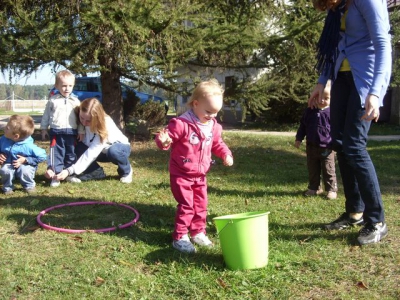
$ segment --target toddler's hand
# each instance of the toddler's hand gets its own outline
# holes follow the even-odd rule
[[[170,137],[168,133],[168,130],[164,128],[159,133],[158,137],[164,148],[165,147],[169,146],[172,142],[172,139]]]
[[[84,138],[85,134],[78,134],[77,139],[77,140],[82,142]]]
[[[24,157],[20,155],[17,155],[17,160],[14,160],[13,163],[12,162],[14,168],[18,169],[19,167],[27,162],[27,159]]]
[[[299,147],[301,143],[301,141],[296,140],[294,145],[295,145],[296,148],[300,148]]]
[[[46,174],[44,174],[47,179],[52,179],[55,175],[54,171],[51,169],[47,169],[45,173]]]
[[[6,161],[7,157],[2,153],[0,155],[0,164],[2,164]]]
[[[48,131],[46,130],[42,130],[41,132],[42,140],[46,140],[46,137],[48,137]]]
[[[225,166],[232,166],[233,164],[233,157],[231,155],[227,155],[224,160],[223,163]]]

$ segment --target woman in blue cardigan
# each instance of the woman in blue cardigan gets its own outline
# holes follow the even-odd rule
[[[383,103],[383,99],[388,86],[391,74],[391,47],[389,29],[389,20],[386,0],[314,0],[314,5],[317,9],[328,12],[325,23],[318,45],[317,66],[320,76],[318,82],[310,96],[309,106],[315,107],[325,93],[331,93],[331,132],[333,143],[332,147],[336,151],[346,200],[345,205],[345,211],[339,218],[324,227],[328,230],[341,230],[350,226],[363,225],[358,237],[358,242],[362,245],[378,242],[387,235],[388,230],[385,222],[383,204],[379,185],[374,166],[366,149],[368,132],[372,121],[378,121],[379,115],[379,108]]]

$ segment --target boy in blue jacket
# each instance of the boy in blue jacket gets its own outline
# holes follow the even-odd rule
[[[34,179],[38,164],[46,160],[47,156],[45,150],[34,144],[34,140],[31,136],[34,131],[34,122],[31,116],[24,115],[13,115],[10,118],[4,130],[4,134],[0,139],[0,162],[1,166],[0,170],[1,180],[3,185],[2,188],[4,194],[8,195],[12,194],[14,189],[13,182],[14,178],[18,178],[27,193],[30,194],[37,192],[35,188],[36,184]]]

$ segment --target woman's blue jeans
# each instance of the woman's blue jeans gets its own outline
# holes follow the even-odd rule
[[[338,162],[343,184],[344,192],[346,200],[345,205],[347,213],[351,213],[364,212],[364,221],[371,223],[378,223],[384,221],[384,212],[380,189],[375,169],[371,159],[367,151],[367,137],[371,122],[359,119],[364,115],[365,110],[361,105],[360,97],[356,89],[351,72],[339,72],[337,77],[332,86],[331,93],[331,132],[333,144],[333,148],[337,153]]]
[[[93,163],[85,170],[84,174],[90,173],[101,167],[97,162],[110,162],[118,166],[117,173],[118,171],[119,176],[125,176],[129,174],[131,170],[131,166],[129,161],[129,157],[131,152],[131,148],[130,145],[121,143],[114,143],[108,150],[106,154],[102,152]],[[82,142],[78,142],[75,148],[75,152],[78,158],[89,148]]]

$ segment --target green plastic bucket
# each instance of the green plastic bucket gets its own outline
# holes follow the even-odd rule
[[[253,269],[265,267],[268,262],[268,216],[269,212],[250,212],[246,213],[236,214],[217,217],[213,218],[218,233],[224,260],[228,268],[232,270],[245,269]]]

